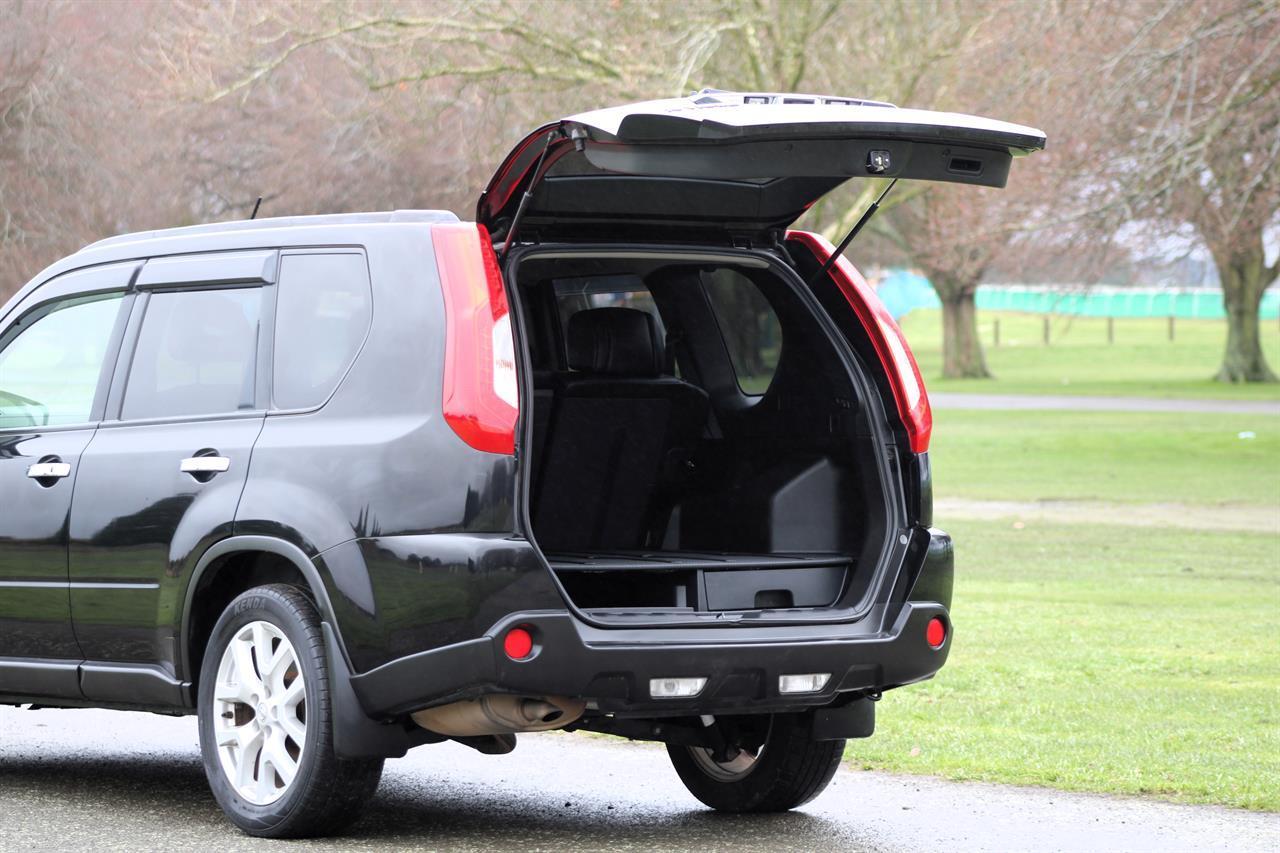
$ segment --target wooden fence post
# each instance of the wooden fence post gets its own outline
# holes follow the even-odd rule
[[[1000,322],[998,317],[993,320],[993,348],[998,348],[1000,341]]]
[[[1050,343],[1050,320],[1049,315],[1046,314],[1043,319],[1043,342],[1047,347]]]
[[[1114,344],[1114,317],[1108,315],[1107,320],[1107,342],[1109,345]]]
[[[1175,317],[1171,314],[1168,318],[1168,340],[1172,343],[1175,339]]]

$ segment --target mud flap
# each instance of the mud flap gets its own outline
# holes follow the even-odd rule
[[[396,758],[404,756],[410,748],[426,743],[443,741],[445,739],[414,726],[411,730],[401,723],[379,723],[366,715],[350,683],[351,673],[331,625],[327,622],[321,623],[329,666],[334,749],[339,758],[357,759],[366,758]]]
[[[864,738],[872,736],[875,729],[875,702],[868,698],[859,698],[843,706],[820,708],[814,711],[811,723],[811,738],[816,741]]]

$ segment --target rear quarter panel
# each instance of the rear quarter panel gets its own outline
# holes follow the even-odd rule
[[[516,458],[473,450],[457,437],[441,415],[442,375],[445,341],[444,307],[428,226],[403,226],[366,229],[358,236],[368,258],[373,305],[370,333],[349,373],[327,403],[314,411],[269,414],[253,453],[249,477],[235,521],[235,534],[275,537],[298,546],[319,568],[341,637],[356,672],[366,670],[393,657],[476,636],[487,624],[476,615],[493,609],[485,604],[519,582],[526,600],[538,606],[563,606],[529,543],[515,537]]]

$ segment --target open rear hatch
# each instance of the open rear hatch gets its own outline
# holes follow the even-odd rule
[[[495,173],[479,202],[476,219],[498,237],[506,233],[528,191],[520,227],[545,239],[640,238],[651,228],[670,240],[674,231],[696,240],[711,232],[736,235],[786,228],[823,195],[853,177],[916,179],[1004,187],[1012,158],[1044,148],[1045,134],[1033,128],[970,115],[909,109],[864,100],[818,96],[739,93],[705,90],[690,97],[652,101],[582,113],[538,128],[517,145]]]
[[[905,518],[902,470],[884,452],[889,426],[874,402],[885,377],[866,375],[846,343],[854,342],[819,291],[853,307],[868,340],[881,341],[893,320],[862,315],[871,291],[836,289],[840,266],[824,282],[802,271],[805,259],[756,250],[782,242],[782,231],[820,197],[851,178],[919,179],[999,187],[1006,183],[1012,158],[1044,147],[1046,137],[1036,129],[973,116],[905,109],[857,99],[706,91],[691,96],[577,114],[537,129],[508,155],[479,201],[477,218],[500,243],[541,243],[504,257],[507,292],[521,309],[525,371],[520,393],[526,426],[522,466],[529,487],[528,516],[534,537],[572,602],[605,621],[653,617],[718,619],[737,611],[758,619],[859,618],[902,562],[916,522]],[[748,337],[773,354],[772,374],[748,389],[730,351]],[[900,334],[865,372],[907,369],[915,374],[916,407],[928,408]],[[923,452],[913,439],[903,451]]]

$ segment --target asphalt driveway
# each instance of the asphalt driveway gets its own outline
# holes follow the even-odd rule
[[[708,812],[682,789],[661,748],[577,735],[526,736],[512,756],[487,757],[455,744],[422,748],[388,764],[381,789],[366,817],[344,839],[294,843],[261,841],[243,836],[226,824],[206,788],[193,720],[104,711],[28,711],[0,706],[0,850],[408,850],[846,850],[1060,850],[1243,851],[1280,849],[1280,816],[1122,798],[841,770],[825,795],[796,813],[758,817],[726,816]]]

